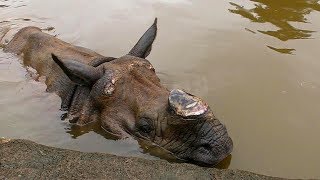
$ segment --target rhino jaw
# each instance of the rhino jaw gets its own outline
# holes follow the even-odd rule
[[[207,112],[208,110],[208,105],[199,98],[190,94],[187,93],[182,90],[178,89],[175,89],[170,92],[169,99],[169,104],[171,109],[178,115],[184,117],[190,117],[199,116]]]

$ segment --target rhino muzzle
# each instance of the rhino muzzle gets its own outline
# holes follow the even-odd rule
[[[214,116],[208,105],[201,99],[182,90],[175,89],[170,92],[169,97],[169,106],[171,110],[171,113],[180,117],[172,121],[172,124],[179,124],[179,121],[184,122],[185,126],[181,126],[182,134],[194,134],[190,136],[194,138],[190,144],[185,147],[185,150],[175,155],[182,159],[190,160],[197,164],[202,165],[214,165],[218,163],[225,158],[230,154],[233,148],[233,144],[231,139],[228,134],[225,126],[217,119]],[[188,141],[184,141],[185,146]],[[177,151],[174,147],[172,151]]]

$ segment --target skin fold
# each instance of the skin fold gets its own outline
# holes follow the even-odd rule
[[[214,115],[211,109],[203,100],[182,90],[177,89],[169,90],[161,84],[151,63],[145,59],[150,53],[157,33],[157,18],[154,23],[144,34],[128,54],[118,58],[106,57],[88,49],[72,45],[43,32],[38,27],[27,27],[20,30],[5,48],[5,52],[14,53],[22,57],[24,65],[34,68],[40,76],[44,76],[48,92],[53,92],[60,96],[62,101],[61,109],[67,110],[67,114],[62,118],[78,126],[85,126],[90,123],[99,121],[104,130],[119,138],[133,137],[139,140],[158,146],[171,153],[177,158],[190,162],[202,165],[214,165],[218,163],[231,153],[233,145],[226,128]]]

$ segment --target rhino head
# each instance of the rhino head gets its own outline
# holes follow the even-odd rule
[[[154,69],[149,61],[145,59],[151,51],[152,44],[156,36],[157,28],[157,19],[154,24],[148,29],[129,53],[129,54],[119,58],[108,58],[113,61],[88,64],[83,64],[76,60],[60,60],[57,56],[52,55],[53,60],[57,63],[70,80],[78,85],[73,101],[69,109],[68,116],[72,122],[83,125],[93,121],[100,121],[103,129],[119,138],[132,137],[152,143],[170,152],[177,158],[205,165],[215,165],[231,153],[233,146],[231,138],[229,137],[225,126],[216,119],[210,108],[203,100],[180,89],[174,89],[170,91],[163,86],[156,74]]]

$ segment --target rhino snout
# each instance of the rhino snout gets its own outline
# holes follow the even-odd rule
[[[189,155],[190,160],[196,163],[204,165],[215,165],[224,159],[231,154],[233,147],[233,143],[227,132],[225,125],[221,124],[218,119],[214,119],[206,121],[201,127],[198,131],[197,138],[194,143],[192,152]]]

